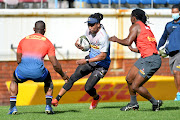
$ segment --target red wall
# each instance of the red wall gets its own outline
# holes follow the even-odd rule
[[[0,62],[0,105],[9,105],[9,97],[10,95],[8,91],[5,83],[6,81],[10,81],[13,75],[13,71],[16,69],[17,65],[18,64],[14,61],[3,61],[5,62]],[[110,68],[107,74],[106,73],[106,77],[120,76],[126,76],[128,72],[131,67],[135,62],[138,59],[119,59],[121,60],[117,60],[116,66],[119,68],[121,68],[121,70],[117,70],[113,69],[114,64],[114,60],[112,60]],[[58,62],[60,62],[64,71],[67,71],[67,74],[70,76],[75,70],[77,66],[75,62],[75,60],[62,60]],[[162,65],[160,69],[159,69],[155,75],[172,76],[170,72],[169,65],[169,60],[167,57],[166,59],[162,59]],[[45,61],[45,67],[50,71],[52,79],[61,79],[60,75],[54,71],[54,70],[50,62],[49,61]]]

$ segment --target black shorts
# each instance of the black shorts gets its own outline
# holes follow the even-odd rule
[[[151,56],[143,58],[139,58],[134,65],[139,69],[139,72],[138,73],[144,78],[146,78],[147,76],[148,79],[152,77],[155,72],[160,68],[161,64],[161,59],[159,55],[155,54],[154,54]]]
[[[31,80],[35,82],[43,82],[48,83],[52,82],[51,76],[49,72],[48,70],[48,73],[45,79],[44,80],[40,80],[36,79],[35,80],[30,78],[23,79],[19,79],[18,76],[17,76],[15,71],[14,70],[13,76],[15,79],[17,83],[22,83],[28,81],[26,80]]]

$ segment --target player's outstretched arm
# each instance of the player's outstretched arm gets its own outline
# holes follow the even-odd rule
[[[50,61],[51,61],[52,64],[55,71],[60,74],[63,80],[65,80],[65,82],[68,82],[69,78],[66,74],[66,73],[63,72],[61,65],[58,61],[55,56],[48,56]]]
[[[126,46],[130,46],[135,39],[137,38],[138,32],[138,27],[140,27],[136,24],[133,24],[130,28],[129,30],[130,32],[127,38],[123,39],[119,39],[115,36],[109,38],[109,41],[116,42],[122,45]]]

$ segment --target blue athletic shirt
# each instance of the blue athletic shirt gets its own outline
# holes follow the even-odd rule
[[[93,58],[100,54],[102,52],[106,52],[107,54],[106,58],[104,60],[95,62],[93,63],[97,63],[96,64],[105,68],[109,68],[110,62],[111,62],[110,57],[110,43],[108,39],[109,39],[109,37],[106,32],[104,28],[103,29],[103,25],[100,29],[95,35],[90,33],[89,29],[87,30],[85,35],[88,37],[91,45],[91,47],[89,55],[90,58]]]
[[[180,46],[179,48],[180,44],[180,20],[176,23],[173,21],[169,22],[166,24],[164,32],[159,42],[157,49],[160,50],[158,49],[166,43],[166,39],[167,41],[166,50],[167,54],[168,54],[173,51],[180,50]]]

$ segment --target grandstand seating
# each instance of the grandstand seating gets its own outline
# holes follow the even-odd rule
[[[140,3],[144,4],[142,5],[151,4],[151,0],[140,0]]]
[[[112,0],[112,3],[117,4],[119,4],[119,2],[119,0]],[[120,5],[121,4],[125,4],[127,1],[128,0],[120,0],[120,3],[121,1]]]
[[[167,0],[167,3],[170,4],[180,4],[180,0]]]
[[[140,0],[126,0],[128,4],[126,6],[129,8],[137,8],[140,3]]]
[[[41,2],[41,0],[34,0],[34,2]],[[47,2],[47,0],[43,0],[43,2]]]
[[[99,3],[104,4],[109,4],[109,0],[99,0]],[[112,4],[112,1],[111,2]]]
[[[109,0],[99,0],[100,6],[102,8],[109,8]],[[110,0],[110,4],[112,4],[112,1]]]
[[[41,0],[19,0],[19,8],[25,8],[23,9],[32,8],[41,8]],[[48,1],[47,0],[43,0],[43,8],[48,8]]]
[[[140,0],[127,0],[127,3],[130,4],[139,4],[140,2]]]
[[[85,2],[87,2],[89,4],[98,4],[99,2],[99,0],[85,0]]]
[[[4,0],[0,0],[0,9],[5,8]]]
[[[99,0],[85,0],[86,4],[87,3],[86,7],[91,8],[99,8],[100,7],[99,2]]]
[[[167,0],[153,0],[153,3],[156,4],[166,4],[167,2]],[[175,1],[176,0],[174,0],[174,1]]]
[[[36,2],[41,2],[41,0],[19,0],[19,2],[27,2],[31,3]],[[47,0],[43,0],[43,2],[47,2]]]
[[[150,8],[151,6],[151,0],[140,0],[140,2],[139,7],[142,8]]]
[[[120,1],[121,7],[121,9],[123,5],[126,8],[134,8],[138,7],[143,8],[150,8],[151,2],[152,0],[110,0],[113,8],[118,8],[119,1]],[[109,0],[73,0],[79,2],[83,2],[83,4],[86,4],[82,7],[98,8],[103,6],[103,9],[105,5],[105,9],[107,6],[108,8]],[[13,7],[16,8],[40,8],[41,2],[41,0],[19,0],[19,2],[18,7]],[[164,8],[168,7],[171,8],[173,4],[180,4],[180,0],[153,0],[153,3],[154,8]],[[43,0],[43,8],[48,8],[48,0]],[[0,0],[0,9],[3,8],[4,8],[4,0]]]
[[[156,8],[164,8],[168,7],[167,4],[167,0],[153,0],[153,7]]]

